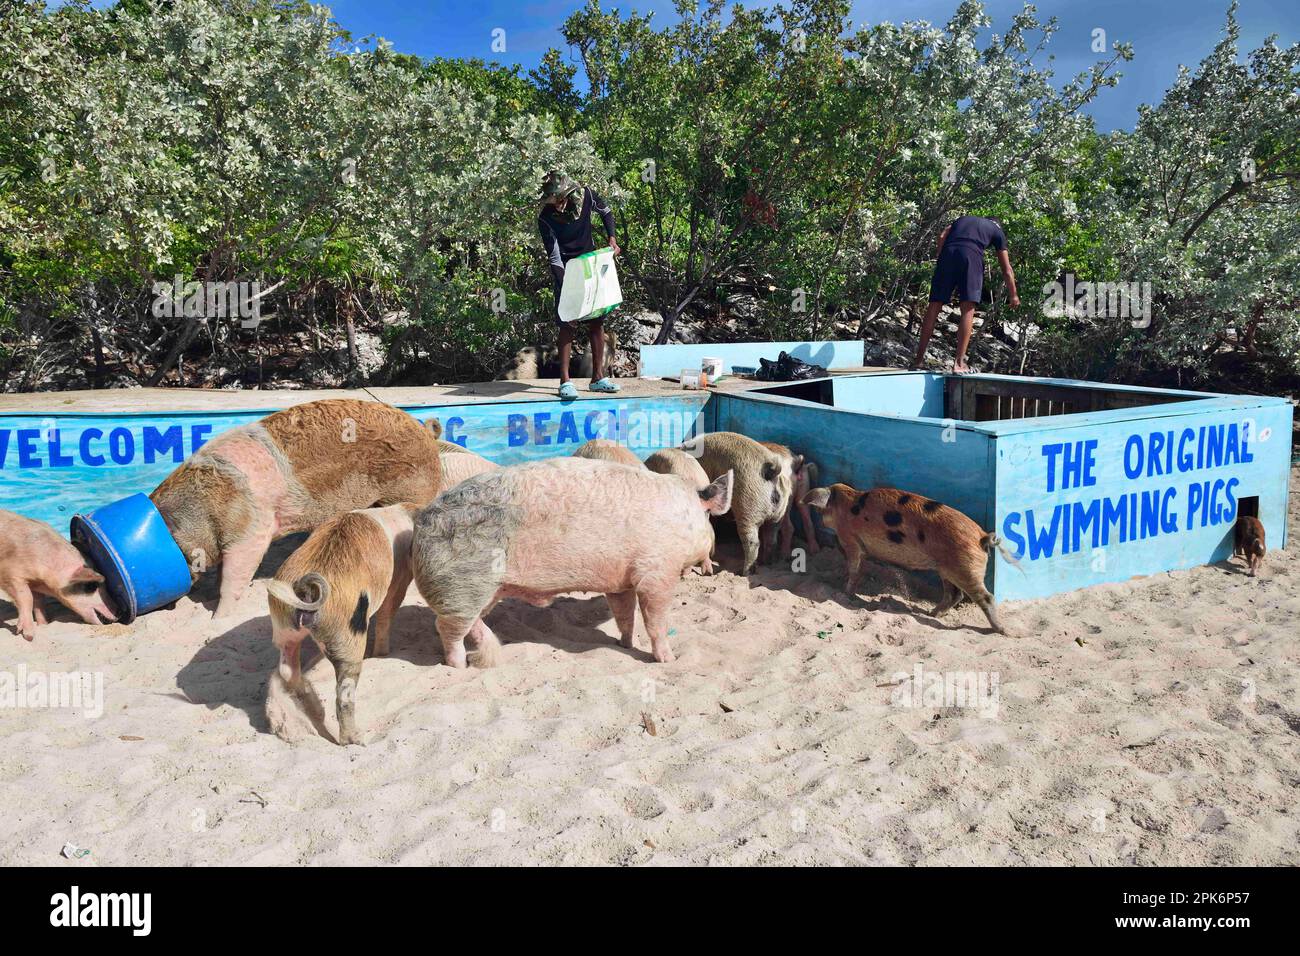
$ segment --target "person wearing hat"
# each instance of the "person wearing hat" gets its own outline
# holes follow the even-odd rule
[[[616,240],[613,216],[609,205],[591,189],[575,182],[563,173],[553,170],[543,179],[541,195],[543,205],[538,218],[539,231],[549,260],[557,309],[558,340],[561,381],[559,396],[564,399],[575,399],[579,394],[569,378],[569,365],[574,334],[573,323],[560,321],[558,314],[558,303],[565,273],[565,264],[571,259],[595,250],[591,216],[593,211],[600,215],[612,252],[617,256],[621,250]],[[595,392],[612,393],[621,388],[604,375],[604,337],[603,318],[586,321],[592,356],[592,379],[588,389]]]

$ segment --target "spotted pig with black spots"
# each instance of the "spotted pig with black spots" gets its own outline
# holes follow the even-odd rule
[[[844,590],[854,594],[862,572],[865,557],[910,569],[937,571],[943,582],[944,594],[932,614],[940,617],[967,596],[979,606],[996,632],[1006,633],[997,617],[990,592],[983,583],[989,554],[997,547],[1006,559],[1015,562],[994,533],[985,531],[963,513],[926,497],[890,488],[876,488],[863,492],[841,483],[808,491],[803,502],[822,511],[824,525],[834,530],[847,558],[848,575]]]

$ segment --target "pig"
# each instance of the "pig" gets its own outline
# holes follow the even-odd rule
[[[109,609],[103,576],[88,566],[81,552],[47,524],[0,509],[0,590],[9,596],[17,608],[17,633],[29,642],[34,639],[37,626],[47,623],[43,606],[45,596],[53,597],[90,625],[116,621],[116,615]]]
[[[796,455],[786,446],[772,442],[759,442],[765,447],[781,455],[791,463],[792,473],[792,490],[789,504],[780,524],[780,538],[779,553],[784,560],[791,556],[794,532],[793,513],[797,508],[803,527],[808,553],[819,554],[820,548],[809,506],[803,503],[804,496],[810,491],[817,481],[818,471],[816,464],[804,457]]]
[[[287,559],[267,585],[273,642],[280,653],[280,663],[268,689],[267,717],[275,733],[286,737],[286,725],[276,709],[282,691],[301,701],[314,718],[321,708],[303,679],[300,664],[301,642],[310,635],[333,665],[336,678],[336,707],[340,745],[361,743],[355,720],[355,697],[365,651],[367,631],[371,619],[375,625],[374,653],[379,657],[388,654],[390,625],[411,584],[411,543],[416,504],[407,502],[379,508],[350,511],[325,522]]]
[[[477,474],[499,468],[495,463],[473,453],[451,453],[445,452],[440,456],[442,473],[442,492]]]
[[[690,485],[698,490],[707,487],[710,481],[703,468],[695,457],[679,448],[668,448],[654,452],[644,460],[644,466],[659,474],[674,474],[686,480]]]
[[[475,643],[475,664],[486,668],[495,662],[500,644],[484,619],[499,600],[512,596],[544,608],[560,594],[576,591],[604,593],[620,633],[622,646],[632,648],[636,606],[640,606],[656,662],[675,660],[668,638],[667,612],[682,573],[707,557],[714,539],[708,517],[725,513],[731,502],[733,476],[729,471],[700,491],[677,478],[599,460],[558,458],[476,475],[443,494],[416,517],[411,559],[417,588],[435,614],[447,665],[460,668],[467,665],[466,635]]]
[[[673,474],[683,479],[693,488],[700,491],[709,485],[709,479],[695,457],[678,448],[667,448],[654,452],[644,460],[644,466],[650,470],[662,474]],[[703,575],[712,575],[714,571],[714,564],[711,558],[707,558],[698,566]]]
[[[592,439],[581,446],[573,452],[573,457],[607,461],[639,468],[643,465],[641,459],[624,446],[607,439]]]
[[[407,501],[423,506],[441,490],[441,471],[437,442],[442,430],[436,421],[424,425],[406,413],[383,403],[348,399],[329,399],[297,405],[217,436],[170,474],[150,495],[191,567],[194,580],[204,568],[222,564],[218,617],[228,615],[249,584],[270,543],[280,536],[314,529],[330,519],[359,508],[380,507]]]
[[[813,488],[805,497],[805,503],[821,511],[824,524],[833,530],[846,555],[848,570],[844,591],[853,595],[861,575],[865,556],[913,570],[936,570],[943,581],[943,596],[931,614],[940,618],[966,595],[980,607],[995,632],[1006,633],[998,619],[990,594],[984,584],[987,561],[995,547],[1010,563],[1017,563],[994,533],[985,531],[963,513],[926,497],[890,488],[875,488],[863,493],[846,484],[838,483],[829,487]]]
[[[1266,542],[1264,526],[1257,517],[1243,515],[1237,518],[1234,530],[1234,555],[1242,556],[1247,563],[1249,576],[1255,577],[1266,551]]]
[[[688,454],[695,454],[710,481],[729,471],[735,475],[731,510],[742,544],[743,554],[741,574],[748,575],[756,568],[760,557],[760,537],[768,556],[775,550],[775,536],[788,507],[793,484],[793,472],[801,461],[796,462],[768,449],[749,437],[731,432],[714,432],[693,439],[681,448]]]

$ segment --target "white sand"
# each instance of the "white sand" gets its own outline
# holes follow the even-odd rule
[[[729,573],[684,581],[673,619],[676,663],[653,665],[639,619],[637,650],[621,650],[602,598],[576,595],[546,610],[503,604],[490,623],[507,644],[501,668],[455,672],[442,665],[429,613],[413,590],[395,625],[391,658],[366,660],[357,711],[369,745],[343,749],[319,736],[291,745],[267,732],[263,698],[276,660],[260,582],[231,621],[213,622],[192,599],[126,627],[94,628],[59,620],[31,644],[0,630],[2,671],[102,673],[105,713],[96,720],[66,709],[0,709],[0,864],[462,863],[843,863],[1300,864],[1300,564],[1291,552],[1270,551],[1260,579],[1246,578],[1239,561],[1002,607],[1019,640],[989,634],[977,609],[966,605],[939,623],[925,614],[938,590],[921,578],[881,568],[854,600],[839,593],[843,560],[833,549],[813,559],[808,575],[764,570],[748,581]],[[898,705],[895,674],[981,671],[999,679],[996,717],[971,708]],[[312,673],[333,721],[333,670],[323,661]],[[90,848],[91,856],[74,862],[58,857],[66,841]],[[734,542],[722,551],[727,567],[736,567]]]

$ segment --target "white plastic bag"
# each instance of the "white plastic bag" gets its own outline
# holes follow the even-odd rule
[[[604,248],[568,260],[558,302],[558,315],[563,322],[585,321],[600,317],[610,312],[623,301],[612,249]]]

